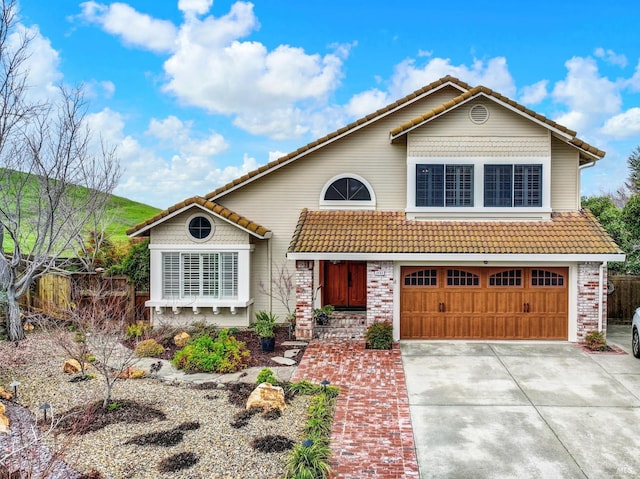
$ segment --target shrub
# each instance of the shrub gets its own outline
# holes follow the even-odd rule
[[[330,453],[330,449],[327,443],[323,441],[306,440],[301,444],[295,446],[287,462],[287,472],[284,478],[291,479],[316,479],[329,477],[331,470],[328,461]]]
[[[251,447],[256,450],[266,453],[276,452],[280,452],[291,449],[295,443],[292,440],[284,436],[278,435],[268,435],[265,436],[254,438],[251,443]]]
[[[368,349],[388,350],[392,348],[393,340],[393,328],[391,322],[387,321],[375,322],[368,327],[365,335],[366,345]]]
[[[198,321],[191,324],[189,328],[188,333],[193,338],[207,335],[214,338],[218,335],[218,327],[214,324],[207,323],[204,321]]]
[[[191,467],[196,464],[199,460],[198,456],[191,452],[183,452],[181,453],[175,454],[160,461],[157,469],[161,472],[176,472]]]
[[[215,339],[206,334],[197,338],[175,353],[173,360],[174,366],[187,371],[229,373],[238,371],[244,368],[249,359],[250,354],[243,342],[237,341],[235,337],[229,335],[228,330],[222,329]]]
[[[273,338],[275,335],[275,324],[278,316],[263,310],[255,312],[256,320],[250,325],[255,331],[257,335],[261,338]]]
[[[133,339],[142,337],[145,332],[151,328],[150,325],[142,321],[137,321],[136,323],[128,325],[126,333],[126,339]]]
[[[154,339],[148,339],[139,343],[135,348],[135,353],[137,357],[154,357],[158,356],[164,352],[165,348]]]
[[[260,384],[266,382],[276,386],[278,382],[273,372],[270,368],[263,368],[259,373],[256,380],[256,384]]]
[[[108,269],[108,274],[113,275],[123,274],[128,276],[134,283],[136,290],[145,291],[149,291],[150,265],[150,259],[149,240],[144,240],[133,243],[126,256],[117,263]]]
[[[590,331],[585,337],[585,343],[587,347],[591,350],[596,351],[603,351],[608,349],[605,337],[603,333],[599,331]]]

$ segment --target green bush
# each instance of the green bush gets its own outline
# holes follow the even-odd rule
[[[275,324],[278,317],[273,314],[263,310],[255,312],[256,320],[250,325],[255,331],[257,335],[261,338],[273,338],[275,335]]]
[[[593,351],[600,351],[607,350],[608,348],[605,337],[603,333],[599,331],[590,331],[585,337],[585,343],[588,348]]]
[[[148,339],[139,343],[135,348],[135,353],[137,357],[154,357],[158,356],[164,352],[165,348],[154,339]]]
[[[261,384],[265,382],[275,385],[279,382],[278,381],[273,372],[270,368],[263,368],[259,373],[256,380],[256,384]]]
[[[243,342],[239,341],[229,334],[228,330],[224,329],[219,331],[218,336],[214,339],[207,334],[201,336],[193,340],[182,349],[176,352],[173,359],[173,364],[180,369],[196,372],[205,372],[228,373],[236,372],[244,368],[250,357],[250,353]]]
[[[393,340],[393,328],[391,322],[387,321],[376,322],[369,326],[365,334],[366,345],[368,349],[372,349],[387,350],[392,348]]]
[[[136,321],[136,323],[127,326],[126,335],[125,334],[126,339],[131,339],[138,338],[142,337],[145,332],[151,329],[151,325],[142,321]]]
[[[150,260],[149,239],[134,242],[133,243],[127,255],[118,263],[114,265],[107,270],[107,274],[114,275],[123,274],[128,276],[134,283],[136,290],[143,291],[149,291],[150,277]]]

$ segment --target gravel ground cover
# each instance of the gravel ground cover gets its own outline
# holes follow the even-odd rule
[[[252,448],[250,443],[256,438],[268,435],[283,436],[297,442],[303,441],[303,430],[309,399],[303,396],[296,397],[290,401],[281,417],[273,419],[254,413],[240,429],[232,427],[235,417],[242,409],[228,401],[228,389],[219,389],[216,385],[195,387],[189,384],[164,383],[152,378],[117,381],[112,397],[113,401],[126,405],[131,401],[161,412],[164,417],[149,414],[148,422],[119,422],[82,435],[58,435],[53,450],[62,449],[66,462],[79,472],[87,474],[92,470],[98,470],[104,478],[120,479],[173,478],[259,478],[266,479],[283,477],[289,451],[264,453]],[[6,386],[14,380],[19,380],[17,404],[25,407],[35,416],[43,418],[39,406],[46,402],[52,406],[51,412],[58,417],[64,412],[102,399],[103,386],[99,376],[89,381],[69,382],[70,376],[62,371],[62,366],[65,358],[44,334],[34,333],[16,347],[10,342],[0,342],[0,385]],[[140,444],[139,436],[169,431],[167,445],[150,439],[147,444]],[[160,472],[192,459],[198,461],[190,467],[172,472]],[[0,448],[6,447],[9,437],[0,434]],[[27,420],[23,414],[21,421]]]

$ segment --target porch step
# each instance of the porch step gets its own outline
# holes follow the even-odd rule
[[[314,337],[320,339],[348,339],[363,340],[366,330],[366,311],[360,311],[351,312],[347,311],[335,311],[332,315],[327,325],[316,325],[314,329]]]

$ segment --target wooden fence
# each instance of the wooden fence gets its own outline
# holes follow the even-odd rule
[[[142,292],[136,292],[133,283],[125,276],[113,276],[105,277],[97,273],[74,273],[66,275],[47,273],[36,281],[34,293],[30,295],[27,301],[30,309],[43,314],[62,319],[68,319],[70,310],[86,307],[99,301],[106,307],[118,310],[129,324],[139,320],[149,321],[149,313],[143,302],[148,299],[148,293]]]
[[[614,289],[612,293],[608,295],[607,302],[608,323],[613,324],[630,324],[634,312],[636,308],[640,307],[640,276],[612,275],[608,279],[612,284]]]

